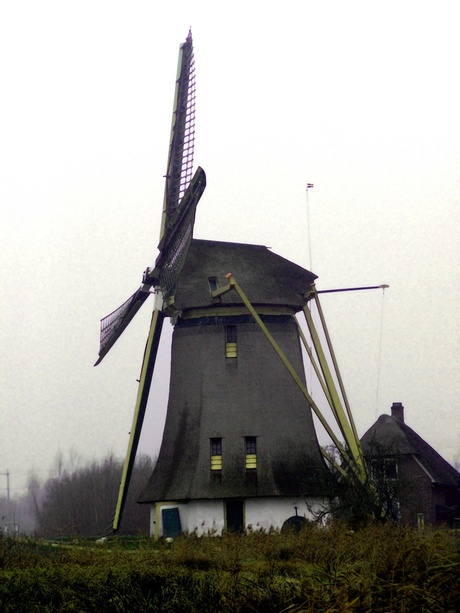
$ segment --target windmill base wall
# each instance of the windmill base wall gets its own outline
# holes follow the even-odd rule
[[[215,499],[213,500],[196,500],[185,502],[161,502],[151,505],[150,520],[150,536],[157,538],[168,536],[163,529],[162,510],[177,509],[180,519],[182,533],[194,533],[199,536],[212,535],[220,536],[227,528],[227,506],[228,500]],[[242,503],[243,513],[243,531],[272,530],[280,530],[288,519],[296,515],[309,520],[314,520],[316,514],[324,510],[327,505],[327,499],[309,497],[301,498],[265,498],[250,498],[238,501]]]

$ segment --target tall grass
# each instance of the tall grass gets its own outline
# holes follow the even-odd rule
[[[2,611],[80,611],[243,612],[330,613],[350,611],[355,612],[453,613],[460,610],[460,578],[459,533],[442,530],[417,530],[388,525],[368,527],[353,533],[343,526],[335,525],[327,529],[310,528],[298,534],[258,533],[211,538],[181,537],[170,544],[143,539],[128,543],[120,539],[110,540],[105,548],[96,547],[92,542],[54,546],[48,542],[0,539],[0,607]]]

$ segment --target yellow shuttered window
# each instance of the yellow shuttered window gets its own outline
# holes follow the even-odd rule
[[[225,352],[226,358],[237,358],[237,340],[236,325],[230,325],[226,327],[226,335]]]
[[[222,456],[211,456],[211,470],[213,471],[222,470]]]
[[[257,437],[245,437],[245,464],[246,470],[257,470]]]
[[[210,442],[211,443],[210,448],[211,452],[210,463],[211,471],[222,471],[222,438],[212,438]]]

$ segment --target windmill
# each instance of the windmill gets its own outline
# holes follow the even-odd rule
[[[363,483],[367,478],[358,437],[330,341],[315,284],[316,275],[261,246],[193,238],[194,213],[207,181],[200,167],[192,178],[195,101],[195,86],[192,38],[190,33],[180,50],[159,248],[155,266],[146,270],[140,288],[118,309],[101,321],[100,362],[152,292],[157,296],[143,361],[135,410],[112,530],[118,530],[139,440],[164,318],[170,316],[174,326],[171,354],[171,378],[166,420],[160,452],[152,476],[138,500],[151,506],[151,533],[157,536],[178,534],[181,530],[213,533],[233,529],[280,527],[302,508],[311,510],[324,504],[329,473],[324,458],[345,476],[350,474]],[[303,355],[308,354],[340,434],[334,430],[307,389]],[[346,470],[318,445],[313,413],[326,430],[347,466]],[[305,313],[313,352],[295,315]],[[310,308],[315,303],[321,327],[317,330]]]

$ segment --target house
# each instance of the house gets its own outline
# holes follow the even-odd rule
[[[399,402],[394,402],[391,408],[391,415],[381,415],[361,439],[364,454],[371,466],[371,471],[378,474],[392,489],[399,506],[400,521],[412,524],[442,524],[453,525],[460,516],[460,473],[445,460],[425,441],[404,422],[404,406]]]

